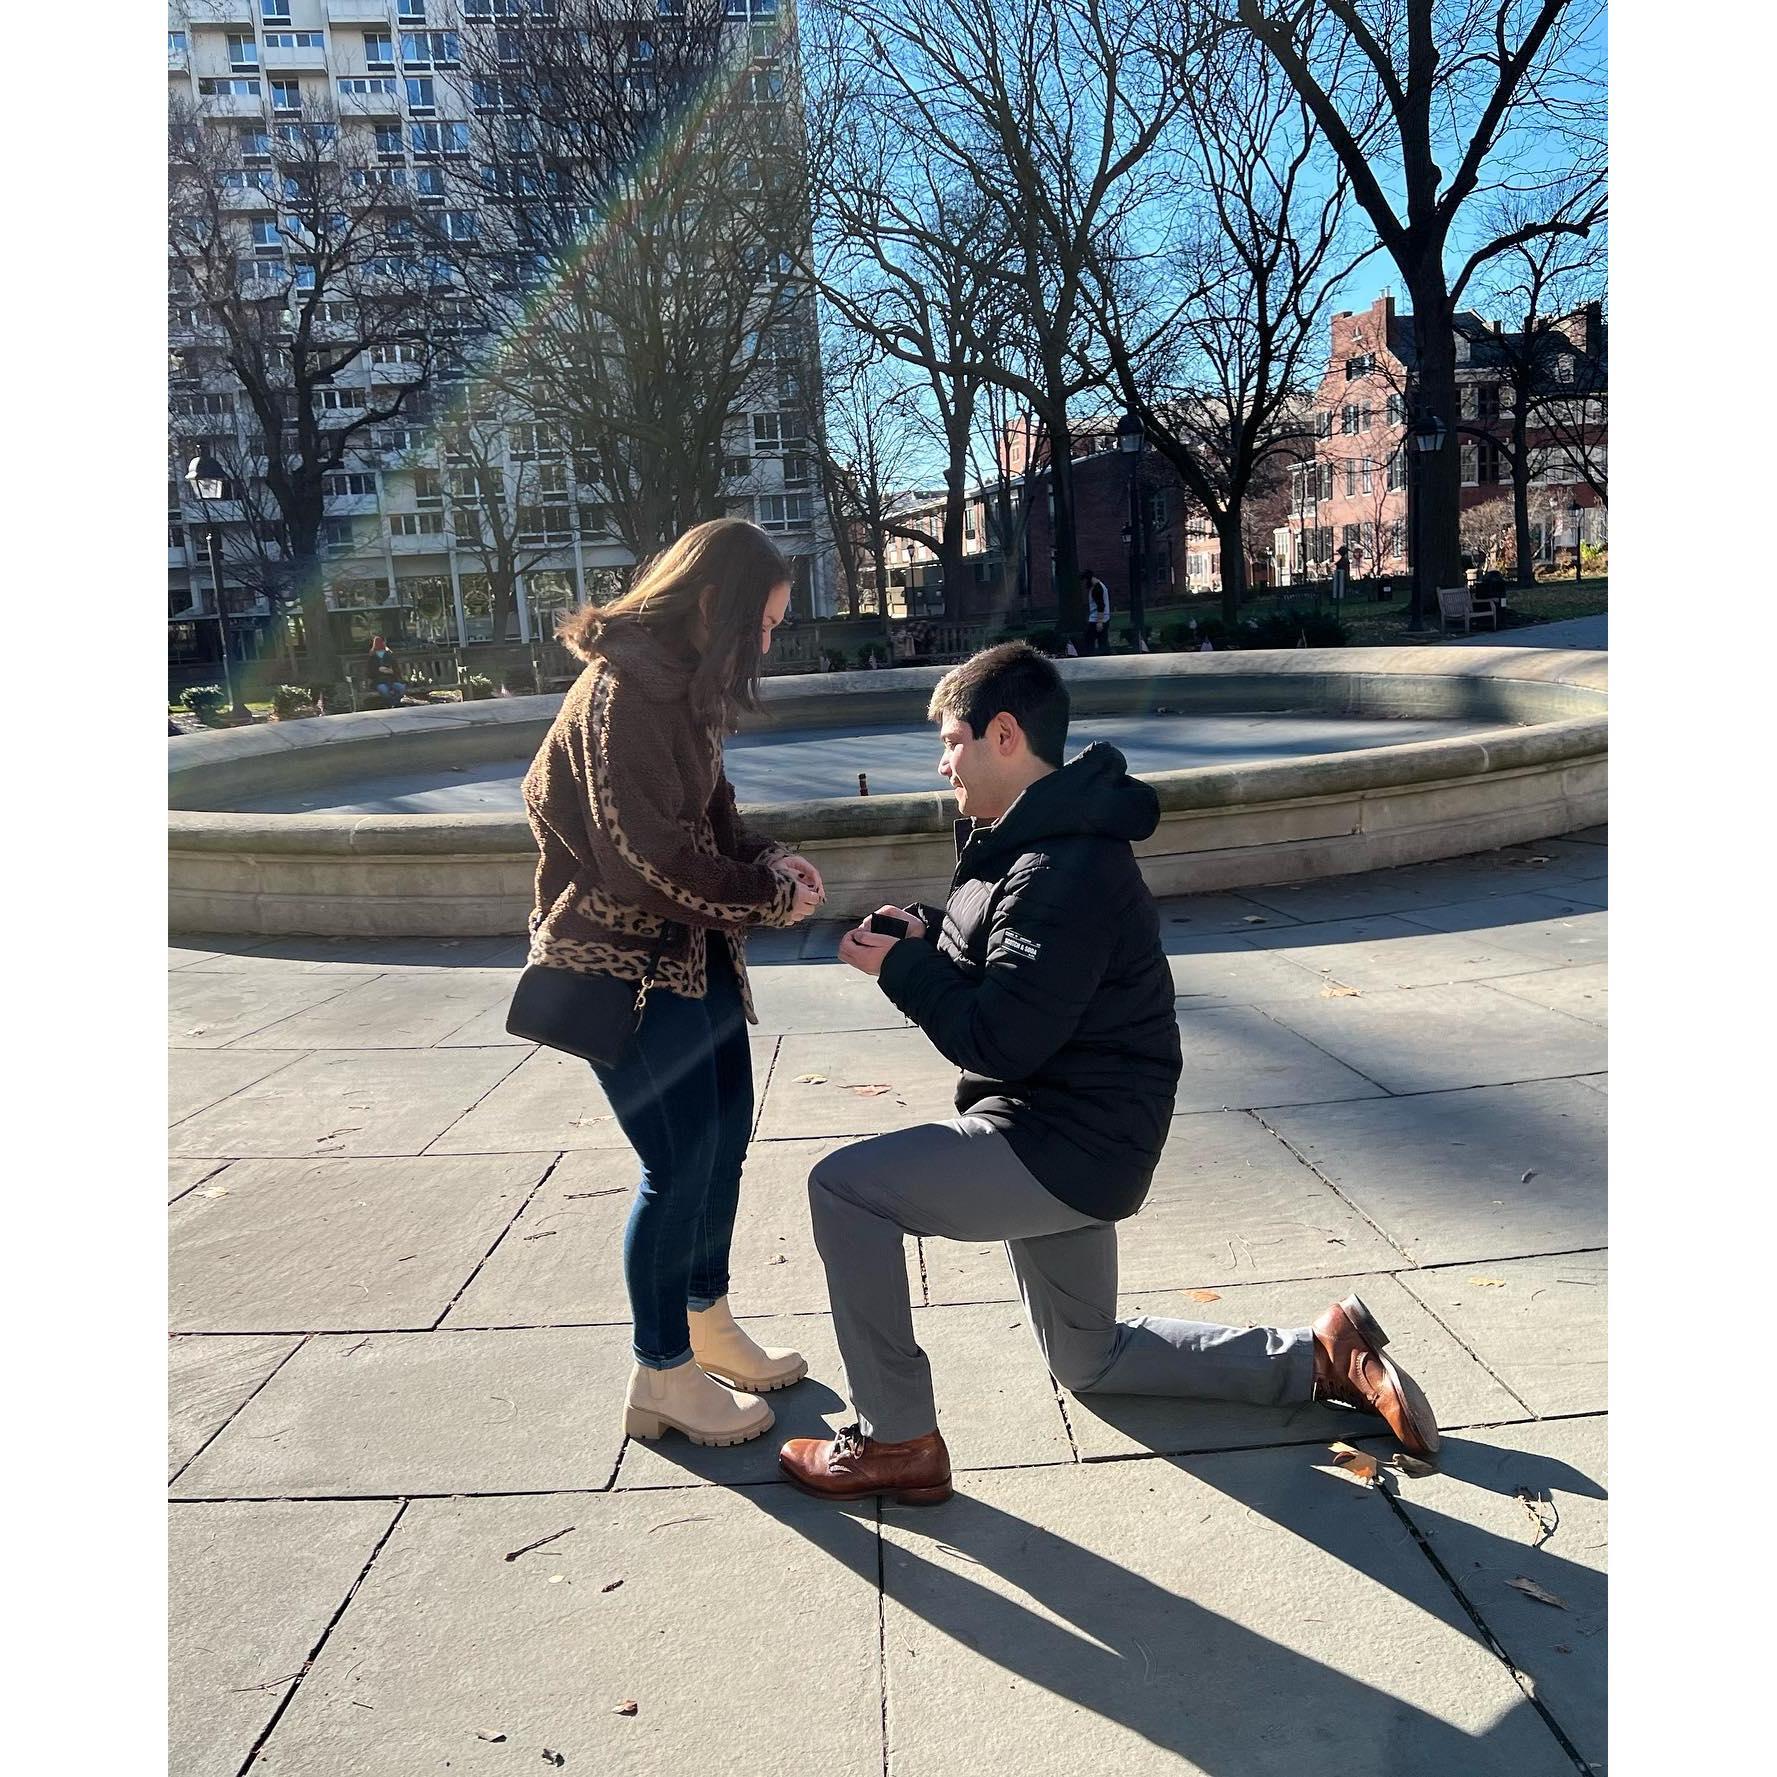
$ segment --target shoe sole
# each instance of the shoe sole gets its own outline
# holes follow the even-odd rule
[[[662,1415],[649,1413],[632,1407],[625,1410],[624,1431],[627,1436],[650,1441],[660,1438],[669,1429],[676,1430],[694,1444],[706,1447],[730,1447],[753,1441],[773,1428],[776,1416],[768,1416],[764,1423],[756,1428],[730,1435],[701,1432]]]
[[[952,1498],[954,1490],[951,1480],[931,1487],[899,1489],[888,1487],[841,1493],[833,1492],[812,1485],[780,1463],[780,1472],[791,1485],[806,1495],[835,1504],[849,1504],[879,1498],[886,1503],[918,1507],[941,1505]]]
[[[731,1389],[757,1394],[775,1392],[791,1386],[806,1377],[809,1367],[804,1359],[793,1372],[773,1380],[747,1378],[698,1364],[707,1375]]]

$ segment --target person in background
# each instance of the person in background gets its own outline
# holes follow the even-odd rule
[[[398,661],[382,635],[377,635],[372,640],[369,652],[370,687],[374,695],[388,708],[399,707],[405,696],[407,687],[402,678]]]
[[[1109,629],[1111,611],[1109,587],[1094,573],[1089,571],[1082,573],[1081,583],[1087,594],[1087,644],[1085,652],[1089,654],[1106,654],[1110,652]]]
[[[762,1435],[775,1418],[760,1394],[795,1384],[807,1371],[797,1351],[762,1347],[737,1323],[728,1305],[730,1249],[755,1102],[747,1024],[756,1022],[744,963],[747,932],[805,921],[824,899],[815,866],[742,823],[723,765],[723,739],[741,711],[758,709],[760,668],[791,597],[791,567],[769,536],[748,522],[733,517],[696,525],[640,570],[626,596],[570,614],[558,634],[584,666],[523,782],[527,814],[540,848],[528,962],[631,982],[654,980],[636,1036],[618,1064],[593,1070],[642,1169],[624,1237],[623,1263],[633,1322],[633,1367],[625,1403],[626,1434],[655,1439],[672,1427],[699,1444],[730,1445]]]

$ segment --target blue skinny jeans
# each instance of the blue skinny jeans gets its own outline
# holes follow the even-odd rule
[[[740,992],[724,940],[709,934],[709,977],[706,999],[695,1000],[658,988],[651,992],[637,1038],[619,1067],[593,1069],[643,1169],[625,1231],[623,1254],[637,1364],[667,1370],[691,1359],[687,1310],[707,1308],[728,1293],[730,1246],[754,1105],[751,1058]]]

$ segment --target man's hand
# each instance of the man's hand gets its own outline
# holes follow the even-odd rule
[[[838,954],[841,961],[874,978],[878,976],[888,953],[902,939],[871,933],[867,919],[841,939]],[[900,908],[886,905],[876,911],[907,923],[909,939],[923,939],[926,929],[924,924]]]

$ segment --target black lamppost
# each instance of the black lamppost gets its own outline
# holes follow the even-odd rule
[[[1575,576],[1576,588],[1581,582],[1581,572],[1583,534],[1582,530],[1583,514],[1582,506],[1576,498],[1571,503],[1569,509],[1573,522],[1575,535]]]
[[[1125,535],[1128,545],[1128,565],[1131,621],[1134,651],[1146,653],[1144,580],[1145,556],[1142,521],[1140,468],[1145,442],[1145,433],[1140,420],[1133,412],[1126,412],[1117,424],[1118,445],[1128,465],[1128,524]]]
[[[222,587],[220,552],[221,528],[212,523],[207,526],[209,560],[225,687],[233,718],[250,724],[252,717],[236,687],[230,661],[228,627]],[[185,477],[197,498],[206,505],[223,497],[226,479],[222,466],[210,455],[198,455],[189,464]]]
[[[1440,451],[1447,435],[1445,423],[1434,414],[1421,410],[1408,428],[1412,444],[1408,491],[1411,590],[1409,630],[1423,630],[1425,623],[1424,577],[1420,485],[1422,473],[1419,458]]]

